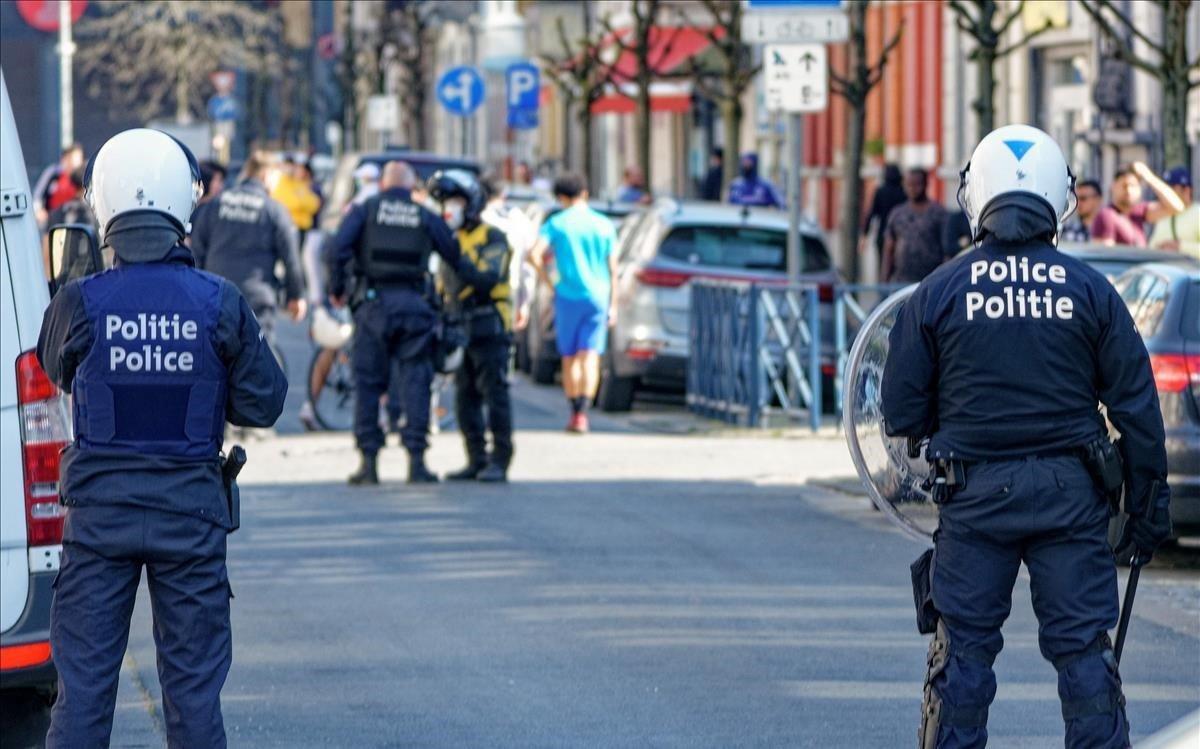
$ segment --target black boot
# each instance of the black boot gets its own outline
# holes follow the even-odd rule
[[[424,453],[410,453],[408,483],[412,484],[423,483],[437,483],[439,480],[438,476],[430,471],[424,463]]]
[[[350,485],[379,485],[379,480],[377,470],[377,455],[372,453],[362,453],[360,466],[358,470],[347,479]]]
[[[485,468],[487,466],[487,462],[478,462],[472,459],[465,468],[446,475],[446,480],[451,481],[471,481],[476,479]]]
[[[503,483],[507,481],[507,465],[499,462],[489,462],[485,468],[478,472],[476,478],[479,482],[488,483]]]

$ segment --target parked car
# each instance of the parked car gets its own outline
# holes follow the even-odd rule
[[[64,511],[58,496],[59,453],[70,438],[70,414],[66,396],[47,379],[34,352],[49,296],[41,243],[32,197],[6,85],[0,72],[0,230],[0,688],[52,691],[56,680],[49,643],[49,631],[52,584],[60,564]]]
[[[1115,285],[1128,308],[1150,354],[1167,439],[1168,481],[1171,491],[1171,515],[1176,535],[1200,534],[1200,263],[1177,262],[1140,264],[1116,279]]]
[[[606,411],[628,411],[638,390],[645,387],[682,393],[687,385],[691,283],[694,279],[717,279],[785,284],[788,218],[784,212],[710,203],[662,200],[637,216],[622,236],[617,283],[617,319],[603,363],[599,404]],[[822,301],[829,302],[838,279],[819,227],[806,221],[800,229],[804,258],[801,281],[820,283]],[[822,305],[823,370],[830,386],[825,390],[832,396],[833,352],[833,311],[831,305]]]
[[[1083,261],[1108,277],[1110,281],[1114,281],[1123,273],[1131,268],[1146,263],[1195,264],[1195,260],[1186,255],[1176,252],[1128,246],[1108,246],[1089,242],[1087,243],[1065,243],[1059,247],[1061,251]]]
[[[355,192],[354,172],[361,166],[368,163],[374,164],[381,169],[387,162],[395,160],[403,161],[411,165],[422,183],[437,171],[454,168],[467,170],[477,175],[482,174],[482,167],[478,162],[463,158],[422,152],[401,150],[390,150],[381,152],[361,153],[347,153],[342,156],[325,191],[325,201],[320,218],[320,227],[331,234],[335,231],[347,204],[353,199]]]
[[[533,380],[541,384],[551,384],[561,364],[555,336],[553,296],[543,284],[537,283],[530,307],[530,319],[527,327],[516,335],[516,359],[519,368],[529,373]],[[627,219],[639,209],[638,205],[607,200],[591,200],[588,205],[612,220],[618,232],[618,248]],[[558,204],[533,203],[529,208],[530,216],[539,227],[547,219],[562,209]],[[547,256],[547,271],[553,276],[553,257]]]

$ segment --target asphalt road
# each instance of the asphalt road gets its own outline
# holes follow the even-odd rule
[[[277,438],[251,444],[243,491],[243,527],[230,541],[230,575],[234,591],[235,661],[223,697],[231,746],[731,747],[736,746],[891,747],[914,745],[927,641],[915,633],[907,566],[922,549],[889,527],[862,499],[812,484],[853,473],[839,437],[796,438],[714,432],[670,407],[656,406],[617,420],[596,416],[594,434],[579,438],[560,433],[566,406],[555,390],[517,384],[517,457],[509,486],[407,487],[403,452],[393,446],[383,454],[383,487],[353,490],[343,482],[355,463],[348,436],[295,434],[294,401]],[[1200,598],[1195,551],[1183,551],[1147,571],[1122,668],[1135,735],[1145,736],[1200,704]],[[994,748],[1062,745],[1054,669],[1039,656],[1026,581],[1020,581],[998,668],[1000,688],[990,721]],[[148,603],[142,590],[118,700],[114,746],[163,745]],[[44,711],[27,707],[0,744],[20,747],[44,725]],[[429,463],[441,472],[458,467],[463,455],[455,434],[436,436]],[[4,704],[9,728],[16,708]]]

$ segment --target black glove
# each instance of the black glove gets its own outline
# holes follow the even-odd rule
[[[1170,538],[1172,530],[1169,509],[1169,490],[1156,480],[1151,486],[1148,499],[1140,513],[1129,515],[1118,548],[1118,555],[1128,551],[1131,547],[1137,551],[1137,558],[1142,564],[1149,561],[1157,547]]]

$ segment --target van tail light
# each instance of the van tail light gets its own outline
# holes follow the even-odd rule
[[[639,282],[646,286],[668,288],[678,288],[693,278],[691,273],[647,267],[643,267],[636,272],[636,277]]]
[[[1182,392],[1190,386],[1194,388],[1200,386],[1200,355],[1158,354],[1154,354],[1150,357],[1153,374],[1157,389],[1161,392]]]
[[[26,517],[28,541],[30,547],[61,544],[65,509],[59,503],[60,452],[70,440],[70,415],[66,396],[49,380],[37,359],[35,352],[29,351],[19,356],[17,362],[17,390],[22,439]]]

